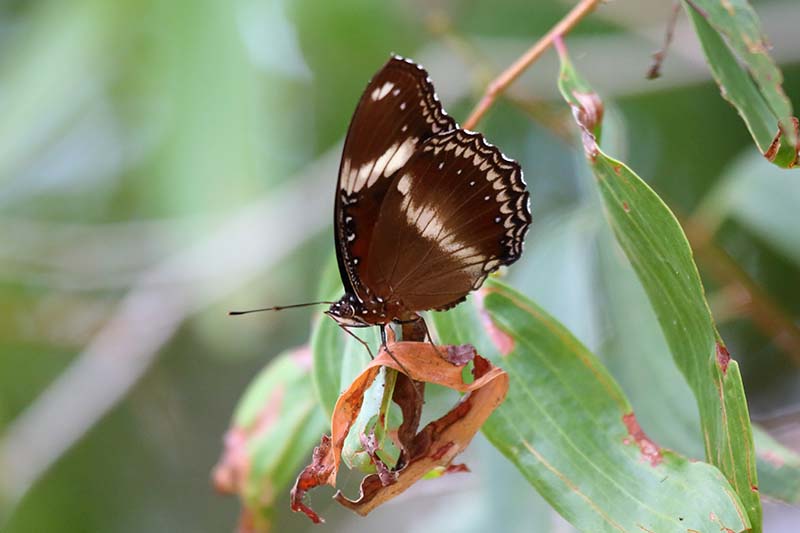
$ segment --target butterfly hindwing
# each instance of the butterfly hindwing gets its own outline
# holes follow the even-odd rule
[[[362,283],[363,271],[382,203],[394,175],[417,151],[419,146],[436,134],[453,130],[456,126],[455,121],[444,112],[426,71],[410,61],[393,56],[369,83],[358,104],[347,134],[340,166],[335,207],[335,231],[337,255],[341,277],[346,291],[363,300],[369,291],[369,285]]]
[[[395,176],[385,195],[368,253],[371,261],[363,279],[370,287],[381,287],[384,297],[399,299],[409,309],[420,310],[449,308],[459,302],[471,291],[478,288],[489,274],[501,266],[511,264],[521,256],[523,239],[531,222],[528,195],[519,165],[503,156],[499,150],[486,142],[481,134],[455,129],[426,140]]]

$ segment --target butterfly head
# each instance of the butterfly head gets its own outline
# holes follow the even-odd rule
[[[333,318],[338,323],[343,326],[350,327],[366,327],[371,325],[360,316],[358,312],[359,303],[353,295],[346,294],[338,301],[333,303],[325,313]]]

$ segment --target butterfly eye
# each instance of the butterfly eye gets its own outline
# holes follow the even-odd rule
[[[339,304],[338,313],[340,317],[345,318],[352,318],[355,314],[353,306],[349,303],[344,301]]]

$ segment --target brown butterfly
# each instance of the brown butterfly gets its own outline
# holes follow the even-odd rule
[[[342,328],[379,326],[385,346],[385,327],[391,323],[404,323],[420,320],[420,311],[449,309],[466,299],[468,293],[479,288],[489,274],[503,265],[510,265],[521,256],[524,237],[531,223],[528,194],[519,163],[506,157],[480,134],[463,129],[443,110],[426,70],[409,60],[393,55],[367,86],[357,106],[347,134],[340,165],[334,211],[335,241],[338,264],[345,294],[326,311]]]
[[[345,295],[326,312],[341,325],[351,328],[417,320],[419,311],[450,309],[462,301],[496,269],[514,262],[521,256],[524,238],[531,221],[528,195],[520,166],[484,140],[481,134],[461,129],[442,108],[426,70],[407,59],[393,56],[369,83],[357,107],[346,138],[339,173],[334,213],[336,252]]]

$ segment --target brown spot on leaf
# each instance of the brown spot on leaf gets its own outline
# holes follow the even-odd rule
[[[640,426],[633,412],[627,414],[623,415],[623,422],[627,429],[630,436],[638,445],[643,459],[647,461],[654,467],[659,465],[663,460],[660,449],[654,442],[649,439]]]
[[[479,290],[475,293],[475,300],[478,310],[480,318],[485,330],[490,338],[492,342],[501,355],[506,356],[513,352],[515,344],[514,339],[509,335],[497,327],[484,307],[483,303],[488,290],[484,288]]]
[[[718,342],[717,341],[716,348],[716,357],[717,363],[724,376],[727,372],[728,366],[731,358],[729,353],[725,346]]]
[[[630,212],[630,208],[628,203],[625,201],[623,201],[622,205],[623,209],[626,213]]]

